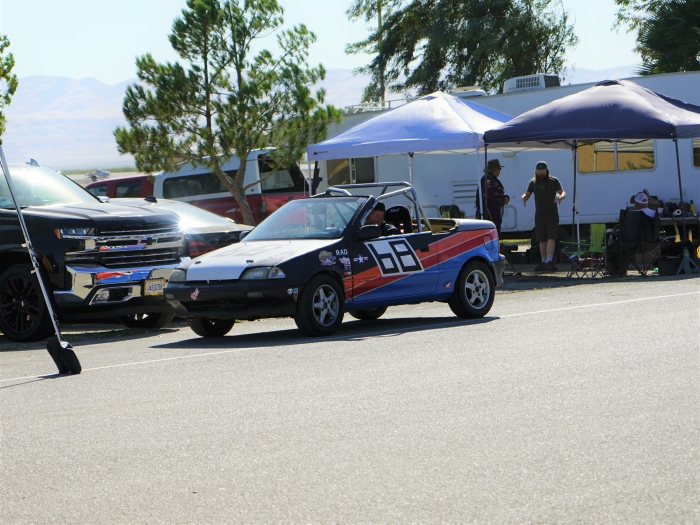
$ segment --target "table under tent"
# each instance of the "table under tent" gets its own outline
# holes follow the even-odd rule
[[[631,142],[655,139],[673,140],[675,145],[679,202],[683,208],[684,196],[677,140],[700,137],[700,107],[654,92],[630,81],[606,80],[586,90],[551,102],[528,111],[509,121],[485,132],[484,137],[485,148],[507,144],[516,144],[522,147],[566,146],[571,148],[574,156],[573,223],[578,224],[577,149],[585,144],[601,142]],[[683,229],[683,239],[678,239],[685,248],[683,260],[678,271],[695,272],[697,267],[688,255],[696,249],[688,240],[686,211],[682,209],[678,217]],[[581,243],[578,227],[576,243]]]

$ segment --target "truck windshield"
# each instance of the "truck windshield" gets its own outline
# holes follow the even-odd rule
[[[330,197],[296,200],[289,202],[277,210],[259,225],[246,237],[244,241],[310,239],[324,239],[341,237],[348,225],[367,199],[363,197]]]
[[[15,191],[21,207],[59,205],[80,203],[89,204],[99,204],[99,200],[87,191],[60,173],[48,168],[10,165],[9,169]],[[0,209],[15,209],[5,177],[0,173]]]

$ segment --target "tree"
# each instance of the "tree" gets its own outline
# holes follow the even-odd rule
[[[564,56],[566,49],[575,46],[578,41],[569,22],[568,14],[562,7],[559,12],[551,7],[553,0],[391,0],[391,9],[380,30],[372,32],[367,39],[347,47],[349,53],[377,52],[372,62],[357,71],[371,74],[372,82],[365,90],[365,101],[378,101],[381,77],[389,86],[389,91],[399,93],[415,90],[420,94],[462,86],[479,84],[489,92],[501,91],[503,82],[508,78],[540,72],[564,74]],[[356,18],[363,13],[369,16],[373,13],[371,0],[356,0],[348,14]]]
[[[12,53],[4,54],[10,43],[8,39],[5,35],[0,35],[0,137],[5,132],[6,119],[3,109],[11,103],[11,99],[17,89],[18,83],[17,76],[11,73],[15,63]]]
[[[120,153],[132,153],[139,169],[147,173],[163,170],[176,170],[184,161],[209,166],[239,203],[245,223],[256,224],[245,197],[244,181],[247,157],[252,150],[275,146],[269,157],[274,170],[300,159],[308,143],[324,140],[328,123],[340,121],[340,111],[324,103],[325,91],[319,88],[313,95],[310,87],[325,77],[324,66],[307,67],[308,50],[315,37],[304,25],[281,31],[283,10],[275,0],[187,0],[187,7],[174,22],[169,41],[187,66],[176,63],[158,64],[150,54],[139,57],[136,62],[140,82],[127,87],[123,109],[129,128],[119,127],[114,132]],[[277,33],[278,57],[264,49],[252,55],[256,40]],[[232,178],[220,167],[235,154],[241,159],[240,167]]]
[[[616,0],[620,8],[618,12],[618,27],[627,24],[630,31],[637,30],[637,45],[635,49],[642,56],[642,65],[638,71],[641,75],[700,70],[700,0],[661,0],[651,1],[629,0]]]

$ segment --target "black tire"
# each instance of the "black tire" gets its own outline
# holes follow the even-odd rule
[[[50,336],[54,332],[48,308],[46,306],[37,277],[32,272],[32,266],[28,264],[20,264],[8,268],[0,277],[0,331],[9,339],[16,342],[33,342],[42,340]]]
[[[294,320],[300,330],[305,334],[311,336],[329,335],[334,333],[342,322],[344,314],[344,293],[337,281],[328,275],[322,274],[314,277],[306,284],[298,299],[297,310]]]
[[[160,329],[164,327],[170,323],[174,318],[176,313],[172,312],[161,312],[163,313],[137,314],[118,316],[118,318],[123,325],[129,328]]]
[[[480,261],[472,261],[465,265],[459,275],[454,293],[448,302],[453,313],[459,317],[466,319],[484,317],[490,310],[494,301],[495,291],[495,282],[492,274],[487,265]]]
[[[189,320],[189,325],[193,332],[198,335],[204,337],[223,337],[231,330],[235,323],[235,319],[198,319],[194,320]]]
[[[387,311],[387,307],[380,308],[375,308],[371,309],[359,310],[348,312],[351,316],[357,319],[366,321],[375,320],[379,318]]]

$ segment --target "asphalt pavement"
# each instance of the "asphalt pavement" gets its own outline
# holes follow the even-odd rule
[[[493,310],[484,320],[459,321],[444,303],[392,307],[382,319],[365,323],[347,317],[338,334],[321,340],[303,337],[288,318],[238,323],[226,338],[203,340],[181,324],[155,333],[88,334],[73,344],[85,370],[78,376],[57,376],[47,352],[36,345],[0,351],[0,523],[522,523],[700,523],[699,492],[700,278],[656,278],[544,287],[506,285],[497,295]]]

